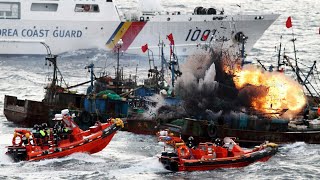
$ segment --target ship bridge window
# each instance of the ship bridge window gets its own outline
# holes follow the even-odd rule
[[[100,12],[99,5],[95,4],[76,4],[75,8],[75,12],[90,12],[88,13],[96,12],[94,13]]]
[[[21,12],[20,4],[19,2],[0,2],[0,19],[20,19],[20,10]]]
[[[58,4],[52,3],[32,3],[31,7],[31,11],[43,11],[56,12],[58,8]]]

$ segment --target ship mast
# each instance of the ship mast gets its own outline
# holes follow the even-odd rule
[[[281,50],[282,46],[281,39],[282,41],[282,36],[280,36],[280,43],[278,53],[278,60],[277,67],[277,71],[280,71],[280,66],[284,64],[280,63],[281,59],[280,61],[281,57]]]
[[[180,70],[179,61],[177,55],[175,53],[174,45],[170,45],[172,49],[171,48],[171,52],[169,64],[169,68],[171,71],[171,77],[172,83],[171,81],[172,88],[174,88],[175,82],[176,77],[180,77],[182,74],[182,72]]]
[[[58,92],[62,92],[66,89],[68,89],[68,87],[62,75],[57,66],[57,57],[59,56],[52,54],[49,46],[43,42],[40,43],[46,48],[47,54],[45,58],[46,62],[46,66],[47,65],[47,61],[49,61],[49,66],[53,65],[53,75],[50,86],[45,88],[48,90],[46,92],[44,101],[49,102],[49,103],[54,101],[54,95]],[[59,73],[61,77],[61,82],[62,80],[65,84],[66,88],[63,88],[58,85],[58,73]]]
[[[45,58],[46,61],[50,61],[48,62],[53,64],[53,76],[52,81],[50,86],[51,88],[55,86],[56,86],[57,80],[57,65],[56,61],[57,55],[53,55],[51,52],[51,50],[49,46],[43,42],[40,43],[46,48],[47,54]],[[47,66],[47,63],[46,64]]]
[[[164,84],[164,80],[165,82],[164,77],[164,69],[166,64],[166,60],[165,60],[163,48],[164,48],[164,43],[162,40],[161,43],[159,41],[159,46],[161,55],[160,56],[161,60],[161,64],[160,77],[161,85],[163,88]]]

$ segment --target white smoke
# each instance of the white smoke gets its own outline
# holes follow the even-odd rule
[[[216,73],[216,68],[212,57],[209,53],[205,52],[200,52],[200,53],[190,56],[187,60],[181,67],[182,72],[183,72],[182,76],[178,78],[175,88],[176,93],[184,102],[185,107],[188,112],[194,111],[194,114],[204,113],[206,109],[210,109],[212,107],[213,99],[212,99],[215,95],[218,86],[218,82],[215,81]]]
[[[152,102],[156,102],[156,106],[150,105],[148,105],[148,111],[145,111],[143,114],[143,118],[146,119],[153,119],[157,117],[158,115],[158,109],[166,104],[165,103],[164,97],[158,94],[154,94],[153,96],[149,97],[148,96],[148,101]]]
[[[207,88],[214,90],[218,84],[215,80],[216,72],[215,65],[214,62],[206,72],[203,81],[201,78],[199,81],[199,90],[203,89],[205,84],[206,86],[207,84]]]

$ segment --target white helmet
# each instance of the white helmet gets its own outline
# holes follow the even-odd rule
[[[61,112],[61,113],[63,116],[69,114],[69,110],[67,109],[63,109]]]
[[[61,114],[55,114],[55,117],[51,120],[62,120],[63,115]]]

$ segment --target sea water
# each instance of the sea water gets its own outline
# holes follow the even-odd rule
[[[268,161],[264,163],[259,162],[243,168],[233,169],[221,169],[212,171],[196,172],[185,172],[173,173],[165,170],[159,162],[157,157],[162,150],[162,146],[158,145],[156,137],[132,134],[128,132],[118,132],[108,146],[100,152],[92,155],[78,153],[63,158],[46,160],[35,162],[14,162],[5,155],[7,145],[11,145],[11,139],[15,128],[20,128],[19,126],[7,121],[2,112],[4,95],[12,95],[22,99],[42,100],[44,93],[43,87],[47,85],[51,77],[52,67],[45,65],[44,57],[35,57],[31,56],[19,57],[0,57],[0,179],[137,179],[259,179],[318,179],[320,175],[320,146],[298,142],[291,144],[285,144],[280,147],[278,153]],[[229,12],[243,14],[248,12],[257,13],[281,13],[280,17],[265,33],[248,54],[248,58],[264,60],[267,66],[275,63],[277,53],[274,47],[278,45],[282,34],[282,46],[286,48],[287,53],[293,55],[292,32],[296,39],[297,56],[304,64],[309,65],[320,58],[320,36],[319,32],[320,22],[320,2],[315,0],[288,0],[278,1],[268,0],[264,1],[260,0],[214,0],[181,0],[173,1],[163,0],[161,2],[165,8],[174,11],[192,11],[195,6],[224,8],[225,14]],[[78,50],[60,55],[58,59],[58,66],[66,81],[70,86],[90,79],[90,75],[84,67],[93,61],[96,74],[104,72],[114,73],[116,55],[97,50]],[[124,68],[125,74],[135,75],[137,65],[140,78],[147,77],[148,62],[146,57],[123,55],[120,62]],[[136,7],[136,1],[130,0],[120,0],[115,2],[124,10]],[[288,16],[292,16],[293,28],[289,29],[285,28],[285,22]],[[86,87],[79,87],[74,89],[81,93],[86,92]]]

